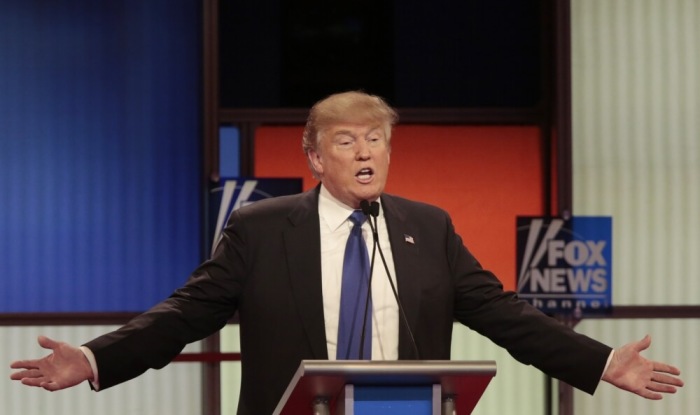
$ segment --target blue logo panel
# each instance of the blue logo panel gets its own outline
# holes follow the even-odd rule
[[[612,217],[575,217],[567,220],[554,217],[517,217],[517,290],[521,298],[528,300],[532,305],[548,314],[581,316],[587,314],[602,314],[610,312],[612,305]]]
[[[211,243],[209,253],[211,253],[216,245],[232,211],[256,201],[272,197],[300,193],[302,189],[302,178],[297,178],[222,178],[218,184],[210,190],[210,213],[209,217],[210,223],[208,227]]]

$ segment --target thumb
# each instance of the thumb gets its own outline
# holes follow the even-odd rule
[[[636,352],[641,352],[649,348],[651,344],[651,337],[647,334],[644,338],[637,342],[636,343],[634,348]]]
[[[46,349],[50,349],[53,350],[57,348],[59,344],[57,341],[50,339],[50,338],[43,335],[38,336],[38,342],[41,347]]]

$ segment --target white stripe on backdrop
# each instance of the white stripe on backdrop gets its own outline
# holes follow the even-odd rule
[[[28,387],[9,379],[9,365],[12,360],[41,357],[48,353],[35,342],[38,335],[43,334],[56,339],[78,345],[108,331],[114,330],[117,326],[65,326],[33,327],[0,327],[0,355],[4,360],[7,374],[4,381],[0,382],[0,413],[7,415],[91,415],[95,414],[108,415],[155,415],[170,414],[192,415],[201,413],[201,365],[197,363],[174,363],[158,371],[148,371],[141,377],[98,393],[91,391],[87,383],[65,390],[53,393],[37,388]],[[199,344],[195,343],[186,348],[187,353],[200,351]]]
[[[572,60],[574,196],[574,215],[613,215],[613,303],[617,305],[697,305],[700,290],[700,126],[700,0],[572,0]],[[700,395],[696,393],[700,368],[697,347],[700,336],[700,319],[683,320],[590,320],[581,324],[580,330],[613,345],[619,345],[652,333],[653,342],[649,356],[677,364],[682,370],[687,387],[660,402],[647,401],[604,385],[592,399],[581,393],[574,395],[577,415],[594,414],[695,414],[700,406]]]

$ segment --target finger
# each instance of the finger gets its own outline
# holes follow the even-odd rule
[[[677,377],[659,373],[652,374],[652,382],[680,387],[684,385],[683,381]]]
[[[21,371],[19,372],[15,372],[11,373],[10,378],[12,380],[20,380],[26,377],[25,375],[26,371]]]
[[[21,383],[28,386],[41,387],[41,384],[46,382],[46,379],[42,377],[38,378],[22,378]]]
[[[39,385],[44,389],[50,391],[56,391],[61,389],[61,387],[59,387],[59,385],[54,382],[44,382]]]
[[[33,369],[38,368],[38,365],[36,360],[21,360],[19,361],[15,361],[11,363],[10,368],[15,369]]]
[[[654,392],[667,393],[676,393],[677,390],[676,387],[666,384],[651,382],[647,387],[647,389]]]
[[[11,377],[12,380],[21,380],[27,378],[34,378],[43,377],[43,375],[41,371],[34,369],[30,370],[26,370],[18,372],[12,373],[10,377]]]
[[[663,395],[660,393],[647,389],[644,389],[638,392],[637,393],[637,394],[647,399],[654,400],[659,400],[663,399]]]
[[[680,369],[674,366],[659,362],[653,362],[653,369],[655,372],[672,374],[673,375],[680,375]]]

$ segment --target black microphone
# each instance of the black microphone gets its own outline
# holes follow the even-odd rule
[[[359,360],[363,360],[364,356],[364,345],[366,334],[367,317],[369,306],[371,302],[372,282],[374,263],[377,246],[374,243],[370,263],[370,269],[368,281],[367,292],[363,317],[363,322],[360,339],[359,350]],[[370,217],[371,209],[369,204],[365,199],[359,204],[364,215],[366,216],[371,228],[373,229]],[[375,241],[374,236],[374,229],[373,232],[373,237]]]
[[[377,218],[379,214],[380,205],[377,201],[369,203],[366,199],[360,202],[360,208],[366,216],[373,234],[373,250],[370,271],[370,283],[371,283],[375,252],[378,248],[381,259],[386,273],[392,289],[392,291],[398,306],[401,319],[409,335],[416,359],[420,361],[420,356],[415,339],[410,327],[402,304],[398,295],[397,291],[380,245],[378,239]],[[362,337],[364,340],[364,327],[363,325]],[[366,322],[367,307],[365,310],[365,320]],[[371,222],[374,217],[374,224]],[[369,302],[367,300],[366,306]],[[370,290],[371,293],[371,285]]]

